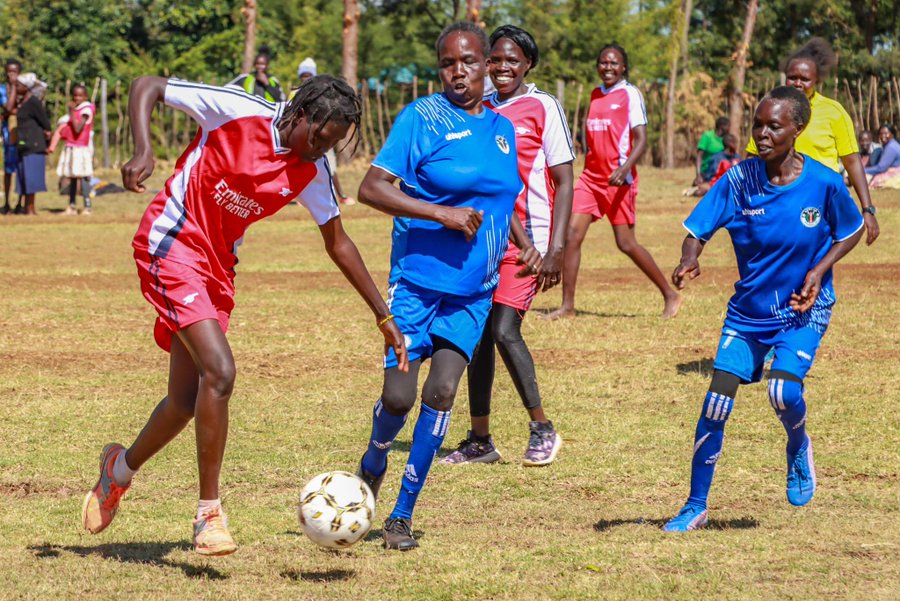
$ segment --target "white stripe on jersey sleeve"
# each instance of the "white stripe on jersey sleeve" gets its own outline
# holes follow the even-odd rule
[[[193,118],[203,130],[209,132],[237,118],[260,116],[276,116],[276,105],[237,89],[217,87],[174,79],[169,79],[166,86],[164,102],[167,106],[183,111]]]
[[[626,83],[625,89],[628,95],[629,103],[629,128],[634,128],[641,125],[647,125],[648,121],[644,104],[643,98],[640,91],[630,83]]]
[[[332,177],[326,160],[323,156],[315,164],[317,171],[315,176],[297,197],[300,202],[310,213],[317,225],[323,225],[340,214],[336,193],[333,187]]]
[[[572,161],[575,157],[572,146],[571,136],[563,110],[558,100],[553,96],[543,92],[535,93],[535,97],[539,99],[544,108],[545,114],[545,119],[542,137],[542,144],[547,166],[553,166]]]

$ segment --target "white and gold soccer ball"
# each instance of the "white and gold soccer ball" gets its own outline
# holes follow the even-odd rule
[[[298,516],[301,529],[314,542],[323,547],[334,549],[346,549],[362,539],[370,529],[375,516],[375,498],[369,486],[354,474],[342,471],[333,471],[317,475],[305,485],[299,496]]]

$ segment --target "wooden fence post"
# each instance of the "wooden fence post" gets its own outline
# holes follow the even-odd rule
[[[102,166],[105,168],[110,168],[109,151],[109,133],[107,107],[107,80],[103,77],[100,81],[100,94],[101,114],[102,134],[103,156]]]

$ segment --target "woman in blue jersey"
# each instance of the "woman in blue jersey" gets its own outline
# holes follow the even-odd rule
[[[394,216],[389,298],[390,310],[406,340],[409,353],[409,372],[398,371],[393,354],[387,354],[382,394],[374,409],[371,439],[357,471],[377,495],[387,469],[387,454],[416,400],[418,371],[423,360],[431,358],[431,367],[422,389],[422,403],[397,503],[383,526],[385,548],[407,550],[418,546],[412,534],[412,510],[436,454],[446,434],[457,387],[481,335],[498,279],[498,266],[506,250],[514,204],[522,185],[518,172],[514,130],[510,121],[482,106],[488,42],[483,31],[470,22],[447,25],[435,43],[443,92],[415,100],[398,115],[390,134],[360,186],[359,200]],[[528,265],[536,273],[536,264]]]
[[[739,385],[760,381],[766,352],[774,348],[774,359],[768,375],[768,399],[787,431],[787,499],[794,506],[803,506],[812,499],[816,484],[811,441],[805,430],[806,407],[803,382],[830,321],[835,296],[831,268],[857,244],[863,233],[863,220],[838,173],[794,149],[794,143],[809,122],[811,110],[809,101],[802,91],[784,85],[769,92],[757,106],[751,131],[759,154],[732,167],[697,205],[684,224],[689,233],[682,246],[682,260],[672,275],[673,282],[679,289],[700,274],[698,259],[706,243],[717,230],[725,227],[732,239],[740,276],[728,306],[710,385],[696,429],[690,495],[683,509],[663,527],[668,532],[685,532],[707,525],[707,498],[717,460],[721,454],[724,431]]]

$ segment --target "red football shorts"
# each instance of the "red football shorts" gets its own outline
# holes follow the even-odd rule
[[[159,314],[154,327],[155,342],[166,352],[170,352],[172,334],[202,320],[213,319],[218,321],[223,332],[227,332],[230,314],[234,306],[234,290],[232,285],[219,282],[190,266],[149,255],[142,251],[135,251],[134,255],[141,284],[142,294]]]
[[[525,266],[516,262],[519,249],[513,245],[511,245],[501,262],[499,268],[499,283],[494,293],[493,302],[502,304],[523,311],[528,311],[537,292],[537,277],[532,275],[517,278],[516,274]]]
[[[580,177],[574,186],[572,214],[590,214],[594,222],[606,216],[611,225],[633,225],[635,221],[635,204],[637,193],[637,184],[621,186],[611,186],[607,184],[602,184]]]

